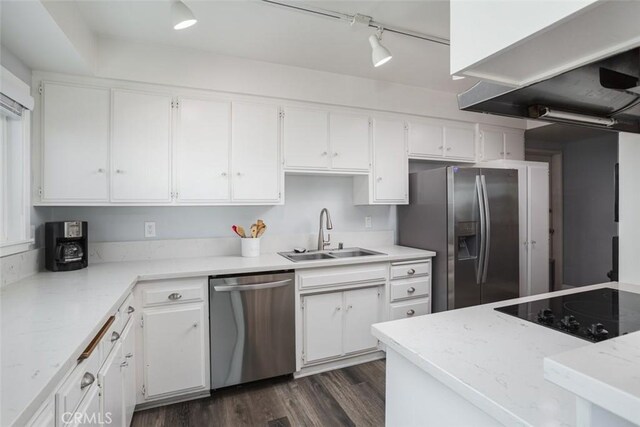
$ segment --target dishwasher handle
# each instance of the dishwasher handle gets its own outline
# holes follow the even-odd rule
[[[256,284],[238,285],[217,285],[212,288],[217,292],[241,291],[258,290],[280,287],[288,285],[293,279],[287,279],[285,280]]]

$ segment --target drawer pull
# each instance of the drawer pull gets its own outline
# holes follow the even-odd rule
[[[414,275],[416,271],[414,271],[416,270],[412,268],[408,270],[407,273],[409,275]]]
[[[411,287],[407,289],[407,293],[410,294],[414,293],[415,292],[415,288],[413,287]]]
[[[109,341],[113,342],[118,341],[116,340],[120,339],[120,334],[117,332],[115,331],[112,333],[111,340]]]
[[[131,358],[133,357],[133,353],[131,352],[127,354],[126,353],[125,358]]]
[[[182,298],[182,295],[178,293],[173,293],[168,296],[168,299],[173,300],[178,300]]]
[[[406,316],[413,316],[415,314],[415,310],[413,309],[409,309],[411,310],[408,310],[406,314],[408,315]]]
[[[128,366],[128,362],[127,361],[123,361],[122,363],[121,361],[120,367],[123,368]]]
[[[127,314],[130,314],[134,312],[135,310],[135,308],[131,306],[129,306],[127,310]]]
[[[95,377],[92,373],[86,372],[83,376],[81,380],[80,386],[81,390],[91,385],[95,382]]]

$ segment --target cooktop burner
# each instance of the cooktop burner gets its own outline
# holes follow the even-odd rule
[[[608,288],[594,290],[576,293],[533,301],[526,303],[494,308],[495,310],[508,314],[587,340],[594,342],[600,341],[640,330],[640,294]]]

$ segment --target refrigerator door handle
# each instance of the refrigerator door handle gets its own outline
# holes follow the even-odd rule
[[[480,240],[478,244],[479,250],[476,273],[476,281],[479,286],[482,280],[482,275],[484,263],[485,253],[485,238],[486,240],[485,231],[485,210],[483,193],[479,174],[476,178],[476,192],[478,200],[479,213],[480,221]]]
[[[484,174],[480,178],[481,180],[484,205],[485,228],[486,238],[483,238],[483,242],[485,247],[484,254],[483,264],[482,283],[486,283],[488,271],[490,245],[491,223],[490,209],[488,197],[487,190],[486,180]]]

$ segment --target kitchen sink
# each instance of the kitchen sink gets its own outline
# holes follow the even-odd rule
[[[322,251],[311,251],[302,253],[292,252],[280,252],[279,254],[293,262],[310,261],[358,257],[376,255],[386,255],[382,253],[362,248],[344,248],[346,249],[341,249]]]

